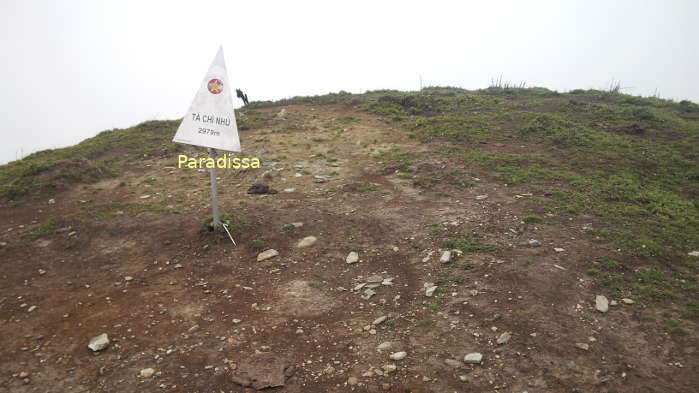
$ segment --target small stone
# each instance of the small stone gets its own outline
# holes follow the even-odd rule
[[[148,378],[152,377],[155,373],[155,370],[152,368],[145,368],[140,371],[140,376],[144,378]]]
[[[142,195],[141,194],[140,199],[147,199],[151,197],[151,195],[149,194],[144,194],[146,195]]]
[[[100,351],[105,349],[109,346],[110,342],[106,333],[104,333],[100,335],[92,338],[89,343],[88,346],[91,350],[95,352]]]
[[[358,378],[354,377],[349,377],[347,381],[347,384],[353,386],[357,385],[358,383]]]
[[[535,239],[531,239],[528,241],[528,245],[532,247],[537,247],[541,246],[541,242]]]
[[[48,204],[51,205],[56,203],[55,199],[53,198],[52,198],[48,200]]]
[[[390,373],[396,371],[397,367],[395,364],[387,364],[381,367],[383,369],[385,373]]]
[[[265,260],[279,255],[278,251],[274,249],[268,249],[258,254],[257,259],[258,262],[263,261]]]
[[[238,324],[242,322],[240,319],[232,319],[231,323],[232,322],[234,324]]]
[[[132,281],[133,279],[133,277],[131,276],[126,276],[125,275],[124,280],[128,282],[128,281]]]
[[[442,263],[446,263],[450,262],[451,258],[451,252],[449,251],[444,251],[441,256],[440,258],[440,262]]]
[[[510,332],[504,332],[499,336],[497,340],[497,344],[501,344],[499,345],[505,344],[510,341],[511,336],[512,336]]]
[[[483,200],[489,197],[487,196],[489,195],[479,195],[474,198],[477,200]]]
[[[692,251],[688,253],[688,256],[697,257],[699,257],[699,251]]]
[[[31,306],[27,309],[28,314],[29,313],[35,310],[38,307],[35,305],[33,305]]]
[[[294,188],[287,188],[283,190],[284,192],[288,193],[292,193],[296,191],[296,189]]]
[[[468,364],[477,364],[481,363],[483,357],[481,353],[470,353],[464,356],[464,362]]]
[[[373,321],[372,324],[373,325],[375,326],[380,324],[387,320],[388,317],[386,316],[381,316]]]
[[[362,297],[365,300],[367,300],[376,294],[376,292],[372,289],[369,288],[364,291]]]
[[[391,354],[389,357],[393,360],[402,360],[406,358],[407,356],[407,352],[403,351],[399,351],[401,352],[396,352]]]
[[[589,350],[589,345],[586,343],[576,343],[575,346],[580,349],[585,351]]]
[[[317,238],[314,236],[309,236],[304,238],[297,244],[298,249],[299,248],[302,248],[310,246],[317,242]]]
[[[461,361],[453,359],[445,359],[444,362],[447,365],[453,368],[458,368],[462,366],[463,364]]]
[[[392,286],[394,278],[385,278],[381,283],[381,285],[388,286]]]
[[[369,276],[366,280],[367,283],[380,283],[383,281],[383,277],[379,275],[371,275],[373,276]]]
[[[388,349],[392,346],[392,342],[383,342],[377,346],[377,351],[380,352]]]
[[[429,297],[433,296],[433,295],[437,288],[437,286],[432,283],[425,283],[424,286],[425,292],[425,296]]]
[[[557,252],[563,252],[566,250],[562,248],[554,248],[554,251]]]
[[[596,310],[600,312],[605,313],[609,310],[609,302],[607,298],[605,296],[601,295],[597,295],[595,299],[595,306]]]
[[[346,262],[347,264],[351,264],[355,263],[359,261],[359,257],[357,252],[353,251],[349,253],[346,258]]]
[[[299,228],[304,226],[303,222],[293,222],[290,224],[296,228]]]
[[[47,272],[43,269],[38,269],[38,270],[39,275],[43,275]]]
[[[624,304],[628,304],[628,305],[636,303],[635,302],[635,301],[629,298],[622,298],[621,300]]]
[[[28,372],[24,371],[23,371],[19,373],[18,377],[21,379],[23,379],[29,377],[30,374]]]

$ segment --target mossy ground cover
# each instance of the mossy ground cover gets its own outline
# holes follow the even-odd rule
[[[698,265],[686,253],[699,249],[699,105],[688,101],[677,102],[653,97],[637,97],[615,91],[581,90],[561,93],[542,88],[491,88],[474,91],[455,88],[427,88],[417,92],[375,91],[360,95],[345,93],[285,100],[277,103],[264,103],[265,106],[295,104],[305,105],[342,104],[357,106],[401,127],[427,151],[389,150],[377,156],[382,166],[397,170],[399,177],[414,180],[415,185],[422,186],[441,181],[436,177],[418,177],[414,172],[421,161],[430,156],[448,157],[455,167],[446,169],[444,179],[454,184],[468,184],[468,176],[462,167],[478,167],[495,180],[514,185],[528,185],[548,192],[531,199],[536,208],[546,212],[573,216],[586,214],[596,217],[597,227],[588,230],[589,238],[609,246],[610,253],[632,265],[623,271],[595,268],[601,285],[614,286],[620,291],[630,291],[647,300],[688,300],[697,294]],[[494,145],[525,146],[524,152],[487,148]],[[681,315],[696,317],[695,309],[688,305]]]

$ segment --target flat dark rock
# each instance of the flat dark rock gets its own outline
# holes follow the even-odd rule
[[[267,184],[257,183],[250,187],[247,192],[249,194],[275,194],[278,192],[275,190],[270,188]]]
[[[238,364],[238,366],[232,377],[232,381],[245,387],[251,387],[257,390],[276,387],[284,386],[286,378],[294,374],[294,368],[287,360],[270,353],[263,353],[254,355]]]

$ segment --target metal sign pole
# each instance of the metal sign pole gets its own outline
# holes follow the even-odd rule
[[[218,229],[221,224],[219,213],[217,193],[216,167],[215,160],[215,150],[211,148],[208,148],[209,158],[213,160],[214,164],[210,170],[212,202],[212,215],[213,219],[212,221],[212,225],[214,229]]]

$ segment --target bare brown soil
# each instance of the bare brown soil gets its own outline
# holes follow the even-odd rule
[[[652,316],[661,311],[641,302],[613,306],[604,314],[593,309],[596,294],[606,294],[584,272],[589,260],[606,252],[587,239],[581,229],[593,219],[548,217],[545,224],[523,224],[522,217],[536,213],[526,199],[538,196],[547,188],[508,187],[471,168],[462,168],[473,177],[473,187],[417,187],[381,167],[375,153],[397,147],[410,152],[425,148],[378,118],[344,107],[286,107],[286,119],[241,135],[246,156],[261,158],[262,170],[219,170],[222,211],[250,220],[251,227],[237,236],[238,247],[202,229],[209,212],[208,171],[176,168],[177,157],[149,160],[130,165],[121,177],[30,200],[20,206],[0,210],[0,256],[0,392],[251,392],[233,381],[240,364],[249,371],[257,356],[278,360],[269,367],[294,367],[280,392],[695,392],[699,385],[696,325],[685,335],[673,335]],[[483,242],[497,245],[496,251],[456,255],[448,266],[439,262],[441,238],[464,233],[479,233]],[[354,287],[373,275],[394,278],[392,286],[381,285],[368,301]],[[22,236],[53,217],[64,230],[28,242]],[[483,353],[483,364],[449,367],[444,359],[461,359],[469,352]],[[90,337],[107,332],[112,345],[97,354],[86,348]],[[171,210],[131,214],[125,205],[161,202]],[[261,181],[280,192],[273,195],[248,195],[248,187]],[[426,158],[417,171],[438,171],[443,157]],[[424,282],[438,282],[440,301],[424,295]],[[256,254],[271,247],[281,255],[258,263]],[[297,242],[308,235],[319,238],[311,247],[296,248]],[[364,328],[383,314],[389,318],[372,333]],[[360,262],[348,266],[344,259],[351,250],[359,253]],[[389,360],[390,353],[403,350],[409,354],[404,360]],[[393,363],[398,370],[381,376],[376,370]],[[498,346],[496,339],[504,332],[513,333],[509,342]],[[151,378],[141,377],[140,370],[151,367],[157,372]],[[314,175],[330,174],[328,183],[314,183]],[[393,342],[391,349],[377,352],[378,343]],[[517,146],[473,146],[506,151]],[[539,239],[541,247],[526,246],[528,239]],[[434,223],[446,229],[437,233],[429,230]],[[357,377],[357,385],[348,385],[349,377]],[[576,343],[588,344],[589,350],[577,348]],[[192,147],[190,155],[205,154]],[[359,121],[342,122],[349,115]]]

